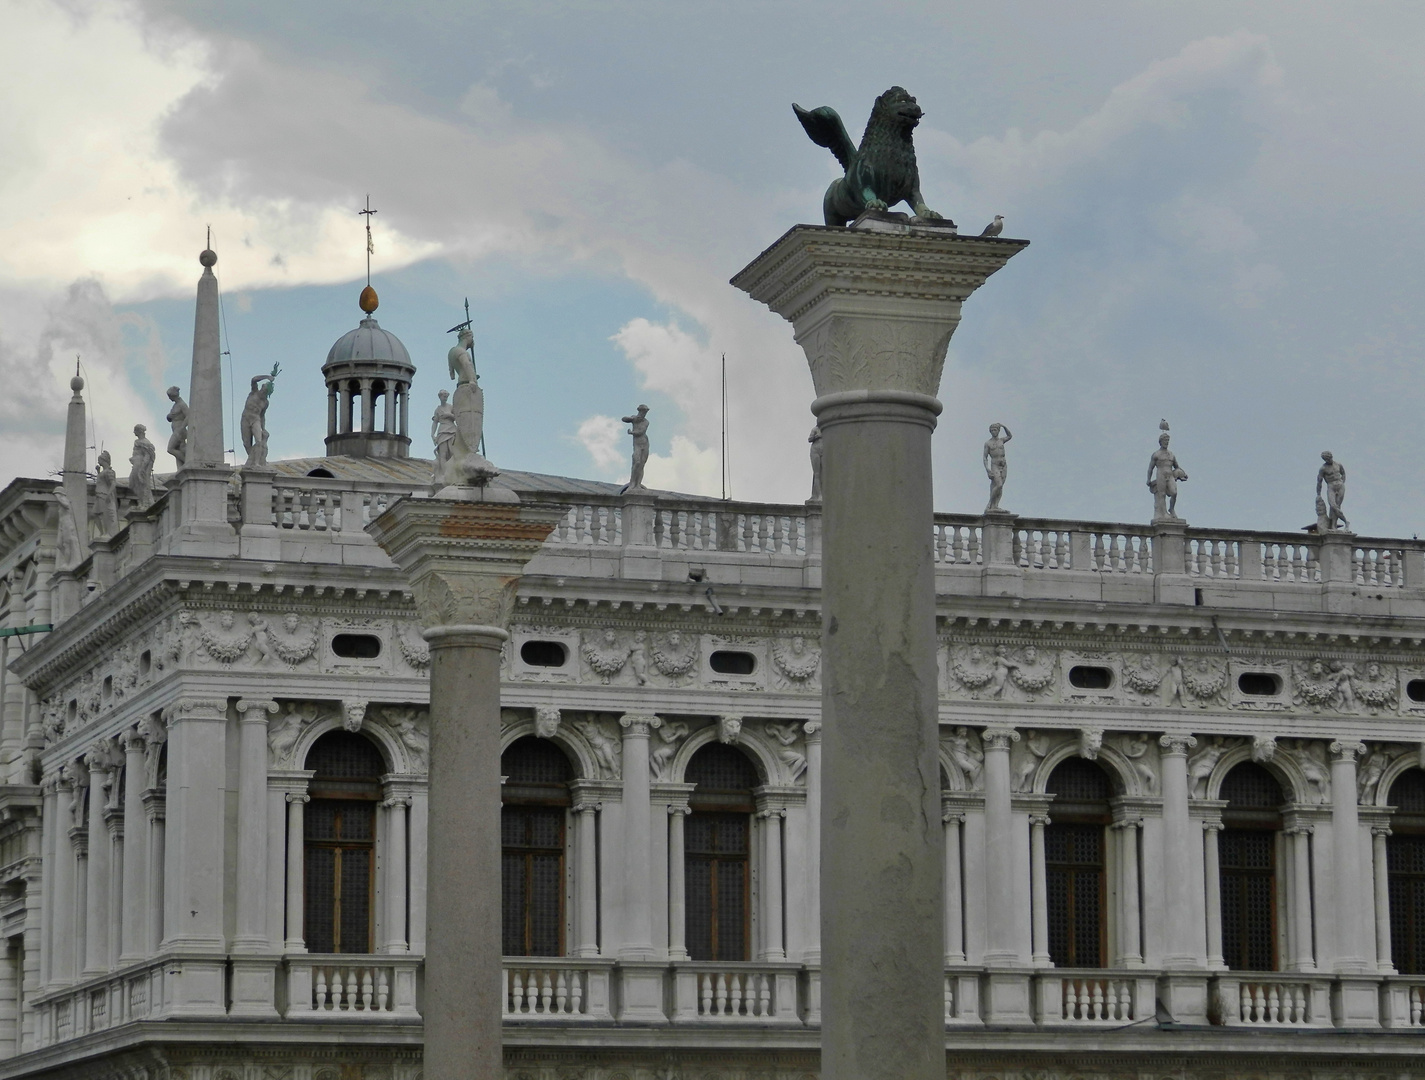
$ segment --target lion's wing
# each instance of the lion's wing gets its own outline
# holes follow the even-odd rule
[[[793,109],[807,134],[817,145],[830,149],[844,169],[849,169],[856,150],[855,144],[850,140],[840,116],[833,108],[824,106],[808,111],[793,103]]]

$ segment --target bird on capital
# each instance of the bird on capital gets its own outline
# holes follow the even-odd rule
[[[996,214],[992,222],[985,227],[980,235],[983,237],[994,237],[1001,234],[1003,227],[1003,216]]]

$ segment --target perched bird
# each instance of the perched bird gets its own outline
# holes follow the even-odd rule
[[[1001,234],[1003,227],[1003,216],[997,214],[992,222],[986,226],[980,235],[983,237],[994,237]]]

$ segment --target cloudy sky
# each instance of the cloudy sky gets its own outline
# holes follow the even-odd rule
[[[800,501],[808,489],[809,376],[787,326],[728,285],[726,280],[793,223],[819,221],[820,196],[836,165],[800,131],[789,104],[836,106],[857,135],[875,95],[896,82],[916,93],[927,114],[916,138],[928,203],[975,233],[996,213],[1033,244],[967,304],[945,371],[935,465],[938,508],[978,512],[987,487],[977,459],[987,423],[1000,419],[1014,431],[1006,506],[1025,515],[1146,521],[1152,506],[1143,480],[1162,416],[1188,473],[1179,509],[1194,525],[1294,529],[1310,521],[1318,452],[1331,448],[1349,469],[1348,513],[1362,534],[1425,533],[1418,430],[1425,394],[1419,327],[1425,283],[1425,8],[1417,4],[1003,0],[995,4],[580,2],[426,0],[420,5],[235,0],[203,5],[161,0],[0,0],[0,366],[0,482],[59,468],[68,377],[78,353],[88,382],[96,442],[126,460],[133,422],[162,426],[165,385],[187,382],[198,252],[211,225],[235,381],[283,365],[269,418],[273,456],[319,455],[325,415],[320,366],[333,339],[356,324],[365,248],[357,208],[372,196],[381,323],[404,339],[418,367],[412,418],[434,407],[448,336],[468,297],[476,325],[491,457],[504,466],[614,479],[626,476],[627,438],[616,419],[641,401],[653,407],[652,484],[717,494],[719,356],[728,356],[734,496]]]

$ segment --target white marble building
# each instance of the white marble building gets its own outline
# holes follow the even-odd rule
[[[1425,542],[942,514],[936,516],[945,858],[945,1028],[952,1076],[1419,1076],[1425,1000]],[[0,637],[0,1076],[228,1080],[410,1080],[419,1075],[425,947],[427,654],[402,577],[362,527],[395,499],[428,488],[430,462],[407,456],[409,358],[392,335],[367,331],[332,350],[329,456],[285,461],[235,477],[188,469],[65,568],[55,481],[18,479],[0,494],[0,627],[54,629]],[[504,666],[506,1045],[510,1077],[630,1079],[814,1076],[818,1044],[819,516],[816,505],[739,504],[507,471],[522,499],[570,508],[523,580]]]

